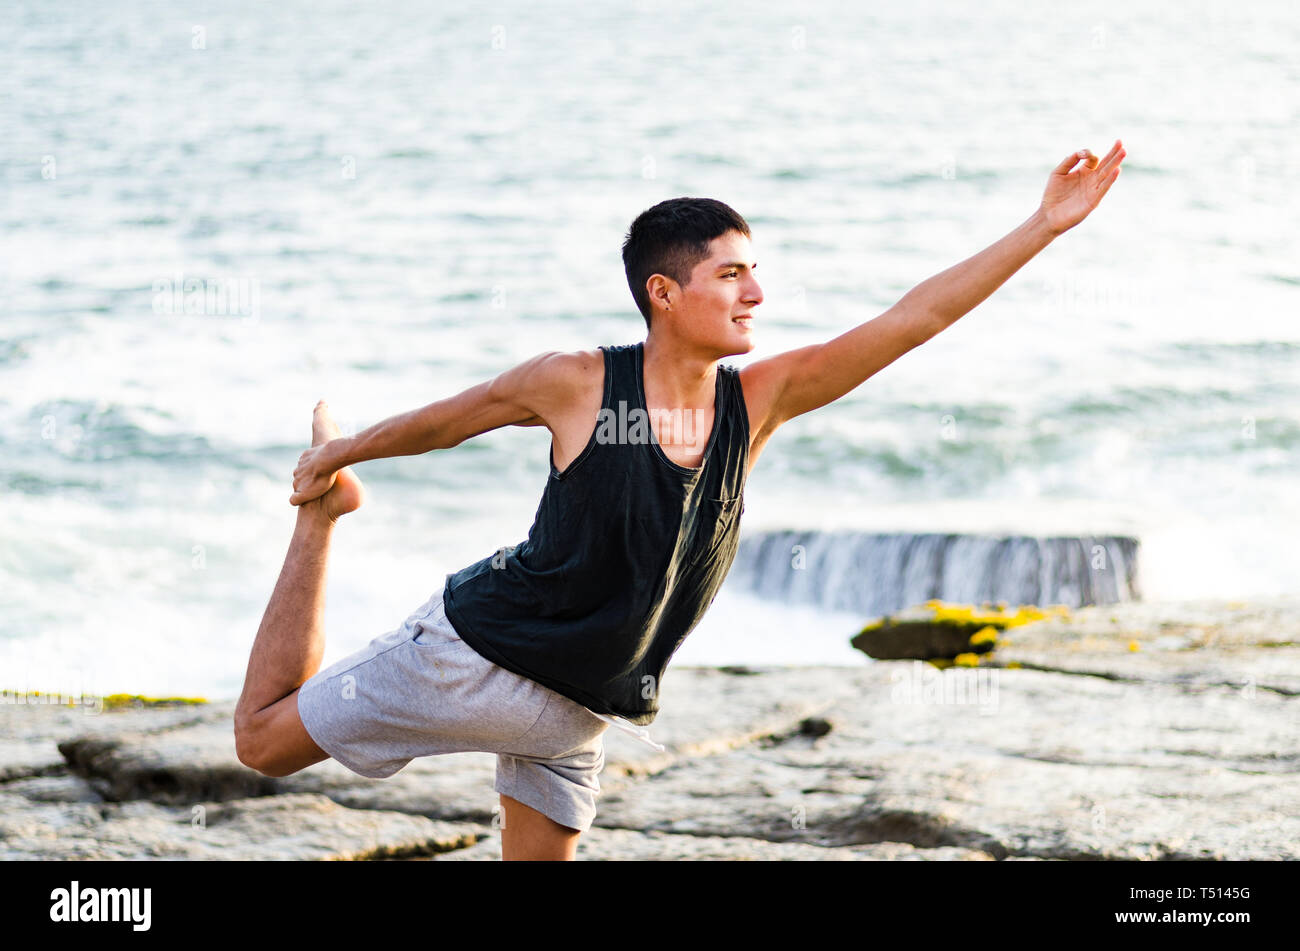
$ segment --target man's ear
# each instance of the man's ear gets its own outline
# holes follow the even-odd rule
[[[671,310],[671,300],[678,290],[674,282],[660,274],[653,274],[647,281],[647,293],[652,309],[660,307],[666,310]]]

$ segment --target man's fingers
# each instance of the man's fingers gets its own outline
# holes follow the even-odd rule
[[[1113,169],[1102,179],[1098,197],[1098,202],[1105,195],[1111,186],[1117,179],[1120,173],[1121,166]]]
[[[1102,168],[1103,173],[1109,174],[1123,159],[1126,155],[1126,151],[1122,147],[1118,140],[1116,144],[1106,158]]]
[[[1110,188],[1118,178],[1122,166],[1116,165],[1096,175],[1092,184],[1094,191],[1090,203],[1094,208],[1100,203]]]
[[[1067,174],[1081,162],[1088,170],[1095,170],[1104,164],[1122,159],[1124,153],[1121,140],[1117,140],[1104,158],[1099,157],[1088,148],[1084,148],[1072,153],[1059,163],[1054,172],[1061,174]]]
[[[1081,150],[1072,153],[1060,162],[1054,170],[1055,173],[1066,174],[1077,165],[1080,160],[1084,157],[1086,150]]]
[[[1090,164],[1090,167],[1099,169],[1102,173],[1108,173],[1115,163],[1121,159],[1125,153],[1119,140],[1118,139],[1103,159],[1098,159]]]
[[[1113,181],[1120,167],[1119,163],[1125,154],[1121,152],[1105,161],[1095,170],[1093,185],[1102,189],[1102,193]]]

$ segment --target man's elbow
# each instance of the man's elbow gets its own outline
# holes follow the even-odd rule
[[[935,337],[950,324],[941,321],[936,318],[930,318],[916,321],[911,333],[906,339],[904,353],[922,345]]]
[[[893,349],[901,355],[931,339],[947,326],[936,314],[916,299],[910,300],[906,294],[891,310],[892,335],[895,339]]]

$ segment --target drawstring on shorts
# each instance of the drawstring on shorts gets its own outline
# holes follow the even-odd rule
[[[593,715],[617,727],[658,752],[664,752],[666,747],[651,738],[648,730],[637,726],[621,718],[597,713],[588,709]]]

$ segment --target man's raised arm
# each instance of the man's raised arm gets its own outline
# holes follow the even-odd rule
[[[758,418],[759,431],[769,434],[785,421],[836,400],[910,350],[932,338],[982,302],[1051,241],[1083,220],[1096,206],[1117,177],[1124,152],[1119,139],[1103,160],[1086,150],[1072,153],[1053,170],[1040,207],[1016,229],[978,254],[922,282],[881,315],[827,342],[793,350],[751,364],[742,371],[748,402],[754,396],[751,413]]]
[[[381,421],[351,436],[341,437],[303,451],[294,474],[291,504],[298,505],[323,495],[333,485],[335,472],[350,465],[372,459],[421,454],[429,451],[454,447],[467,439],[507,425],[528,426],[546,425],[546,416],[564,400],[575,376],[570,365],[575,355],[551,351],[537,355],[491,379],[455,395]]]

